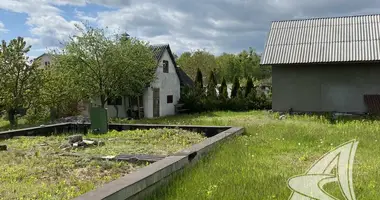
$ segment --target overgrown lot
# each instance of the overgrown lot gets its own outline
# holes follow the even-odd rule
[[[225,112],[216,112],[198,115],[164,118],[156,120],[144,121],[152,123],[192,124],[215,125],[224,125],[243,126],[247,129],[245,135],[229,141],[218,148],[194,167],[186,170],[181,176],[177,176],[169,185],[162,188],[151,199],[188,199],[224,199],[288,199],[291,193],[287,186],[287,180],[293,176],[303,174],[323,155],[333,148],[356,138],[360,142],[356,152],[353,173],[354,188],[357,199],[377,199],[380,195],[380,122],[365,120],[347,120],[332,124],[325,117],[296,116],[288,117],[284,120],[279,120],[278,115],[258,111],[241,113]],[[325,188],[327,192],[340,199],[344,199],[340,193],[337,183],[331,183]]]
[[[144,165],[131,164],[126,162],[104,161],[90,160],[88,156],[78,157],[65,157],[58,155],[64,151],[59,147],[67,141],[67,135],[59,135],[47,137],[23,137],[1,141],[0,144],[8,144],[8,151],[0,151],[0,181],[0,199],[70,199],[93,189],[103,184],[118,178]],[[104,146],[90,147],[83,149],[80,148],[68,150],[69,152],[87,155],[93,155],[114,156],[120,154],[142,154],[167,155],[176,152],[202,140],[204,138],[199,134],[181,130],[171,129],[157,129],[155,130],[146,130],[126,131],[120,132],[112,131],[103,135],[88,134],[84,138],[90,138],[106,142]]]

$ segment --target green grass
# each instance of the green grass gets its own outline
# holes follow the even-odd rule
[[[11,129],[11,127],[9,121],[5,120],[0,114],[0,131],[6,131]],[[33,126],[34,125],[28,124],[28,123],[26,119],[22,118],[21,118],[17,120],[18,123],[17,128],[25,128]]]
[[[106,145],[94,148],[78,149],[75,151],[78,152],[93,155],[108,155],[113,156],[124,153],[125,154],[140,154],[163,155],[169,155],[192,145],[198,143],[204,139],[202,135],[184,130],[176,129],[158,129],[154,130],[147,130],[125,131],[122,132],[112,131],[105,135],[98,135],[90,134],[85,137],[103,141],[105,141]]]
[[[329,151],[337,146],[353,139],[357,139],[359,143],[355,158],[353,173],[354,177],[354,188],[357,199],[377,199],[380,195],[380,173],[379,169],[380,163],[380,122],[365,120],[347,120],[331,124],[323,117],[297,116],[289,117],[285,120],[279,120],[277,115],[258,111],[241,113],[225,112],[218,112],[188,116],[163,118],[151,121],[137,121],[132,123],[146,122],[180,124],[221,125],[243,126],[247,129],[245,135],[228,141],[216,149],[193,168],[188,168],[184,172],[148,199],[164,200],[185,199],[227,199],[287,199],[291,193],[287,186],[287,180],[296,175],[304,174],[316,160]],[[326,190],[335,196],[342,199],[336,183],[327,185]]]
[[[125,162],[101,161],[89,160],[86,156],[77,158],[73,157],[63,157],[58,154],[64,152],[58,147],[66,141],[67,134],[47,137],[23,137],[1,141],[0,144],[8,144],[8,151],[0,152],[0,181],[0,199],[70,199],[118,178],[145,165],[136,165]],[[130,154],[150,154],[167,155],[176,152],[202,140],[202,136],[196,133],[180,130],[159,129],[157,130],[146,130],[126,131],[120,132],[112,131],[103,135],[88,134],[84,138],[92,138],[104,141],[104,146],[83,149],[71,150],[71,152],[76,152],[87,155],[115,155],[123,153]]]

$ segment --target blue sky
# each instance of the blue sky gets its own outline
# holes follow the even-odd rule
[[[1,0],[0,7],[0,39],[8,41],[18,36],[23,36],[32,47],[29,56],[35,57],[40,55],[50,48],[59,47],[60,41],[64,41],[68,36],[78,34],[74,26],[88,20],[92,25],[102,28],[106,27],[116,32],[127,32],[132,36],[156,44],[169,44],[174,52],[179,54],[185,51],[192,51],[198,49],[205,49],[218,55],[223,52],[235,53],[253,46],[259,52],[263,50],[268,31],[272,20],[280,20],[300,18],[352,15],[357,14],[371,14],[380,13],[380,1],[372,0],[287,0],[164,0],[157,1],[153,0]]]

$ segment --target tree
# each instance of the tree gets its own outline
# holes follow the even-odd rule
[[[88,26],[83,29],[77,26],[81,34],[72,37],[64,47],[57,59],[58,64],[68,72],[70,78],[79,85],[86,95],[91,98],[100,98],[101,107],[104,108],[107,101],[123,96],[130,96],[134,97],[142,94],[144,90],[155,78],[156,62],[151,51],[148,46],[148,44],[131,37],[116,36],[116,38],[107,37],[104,29],[93,28]]]
[[[235,76],[233,85],[231,93],[231,97],[233,98],[237,97],[238,93],[238,92],[240,88],[239,78],[236,76]]]
[[[223,54],[219,56],[216,58],[216,62],[220,71],[220,77],[222,77],[226,79],[226,81],[231,82],[233,82],[234,78],[234,75],[239,75],[240,77],[240,69],[239,65],[236,64],[236,55],[232,54],[224,53]]]
[[[65,117],[69,115],[74,115],[77,110],[76,107],[80,101],[80,100],[84,99],[84,95],[81,91],[81,88],[76,84],[75,80],[70,77],[70,73],[66,73],[64,66],[59,65],[62,64],[55,61],[56,57],[52,59],[52,64],[48,66],[43,69],[43,80],[39,96],[40,104],[46,107],[51,111],[50,115],[51,121],[60,117]]]
[[[219,74],[218,65],[216,64],[216,60],[214,55],[209,52],[205,50],[197,50],[193,52],[186,52],[184,53],[179,57],[177,62],[186,73],[194,80],[197,74],[197,68],[201,69],[204,74],[206,74],[210,73],[213,69],[217,76]],[[203,82],[207,82],[207,80],[203,80]]]
[[[212,97],[216,97],[216,90],[215,90],[217,85],[217,81],[215,76],[214,71],[210,71],[209,79],[208,80],[207,91],[207,95]]]
[[[203,89],[203,76],[201,70],[198,68],[195,80],[195,86],[200,89]]]
[[[259,65],[260,61],[260,57],[253,48],[249,48],[248,50],[244,50],[237,54],[232,54],[224,53],[216,58],[217,64],[220,70],[221,75],[229,82],[233,82],[234,76],[238,76],[242,78],[253,77],[259,80],[269,78],[271,75],[271,67],[262,67]]]
[[[15,115],[16,115],[19,109],[25,108],[29,107],[34,94],[38,89],[41,83],[39,66],[35,61],[32,65],[28,61],[28,57],[26,56],[32,46],[26,46],[26,43],[22,37],[18,37],[17,39],[13,39],[7,44],[3,39],[0,49],[0,86],[1,90],[0,97],[0,105],[3,105],[8,115],[8,119],[10,123],[11,127],[15,127],[17,123]]]
[[[221,84],[221,87],[219,89],[219,95],[223,98],[227,99],[228,98],[228,94],[226,81],[224,77]]]
[[[254,90],[254,85],[252,79],[253,78],[248,78],[246,85],[245,92],[245,97],[249,96],[248,95],[252,90],[253,88]]]

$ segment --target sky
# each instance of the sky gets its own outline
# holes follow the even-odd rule
[[[199,49],[204,49],[217,55],[224,52],[231,53],[236,53],[251,47],[259,52],[263,51],[268,32],[272,21],[278,20],[297,19],[320,17],[343,16],[361,14],[375,14],[380,13],[380,1],[373,0],[243,0],[113,0],[1,0],[0,7],[0,39],[8,41],[19,36],[24,37],[28,44],[33,45],[29,54],[31,58],[37,57],[49,49],[57,47],[70,36],[77,34],[76,25],[87,23],[94,27],[107,28],[112,32],[121,33],[126,32],[133,37],[146,41],[152,44],[170,44],[172,51],[179,55],[185,51],[193,51]]]

